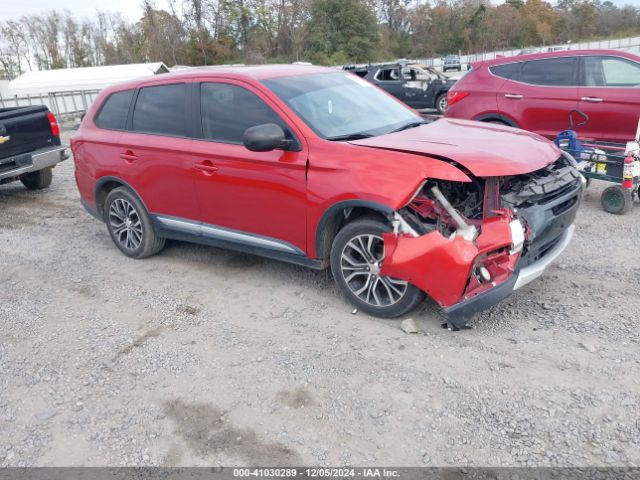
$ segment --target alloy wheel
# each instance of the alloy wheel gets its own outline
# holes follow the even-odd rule
[[[361,300],[370,305],[377,307],[384,307],[392,305],[401,300],[407,291],[408,285],[406,281],[395,279],[391,277],[380,275],[380,270],[384,256],[384,243],[382,237],[372,234],[362,234],[354,237],[345,245],[341,253],[340,267],[342,275],[350,291]]]
[[[442,112],[445,112],[448,106],[447,99],[447,97],[446,96],[442,96],[439,101],[438,110]]]
[[[109,210],[109,223],[115,239],[122,247],[128,250],[136,250],[141,245],[143,237],[143,229],[140,217],[134,206],[128,200],[121,198],[116,198],[111,204]]]

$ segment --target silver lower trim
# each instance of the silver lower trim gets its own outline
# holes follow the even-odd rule
[[[542,259],[526,267],[522,268],[519,272],[518,278],[514,286],[514,290],[518,289],[526,285],[540,276],[548,267],[568,246],[573,236],[576,227],[572,225],[563,233],[562,237],[556,246],[545,255]]]
[[[64,153],[67,147],[63,145],[62,146],[48,147],[34,151],[31,155],[32,164],[19,168],[1,173],[0,176],[0,180],[7,178],[16,177],[22,174],[41,170],[45,168],[50,167],[68,158]]]
[[[303,251],[287,242],[263,236],[194,221],[172,217],[155,215],[155,218],[161,225],[171,230],[179,232],[228,242],[239,243],[255,247],[279,251],[293,254],[304,255]]]

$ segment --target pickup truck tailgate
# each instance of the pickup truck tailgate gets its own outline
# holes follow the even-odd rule
[[[45,105],[9,108],[0,109],[0,159],[11,157],[30,152],[43,148],[60,145],[60,139],[52,135],[51,129],[48,117],[48,110]]]

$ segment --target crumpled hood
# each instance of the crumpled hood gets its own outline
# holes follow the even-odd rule
[[[461,165],[477,176],[482,177],[515,175],[527,173],[540,169],[556,161],[561,154],[560,150],[550,141],[534,133],[500,125],[472,121],[443,118],[435,122],[399,132],[350,142],[361,146],[405,152],[451,160]]]

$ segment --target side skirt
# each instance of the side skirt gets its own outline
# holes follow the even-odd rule
[[[194,221],[156,215],[150,215],[157,234],[164,238],[194,243],[256,255],[299,265],[314,269],[321,270],[327,267],[326,262],[306,257],[303,251],[288,243],[279,240],[206,224]]]

